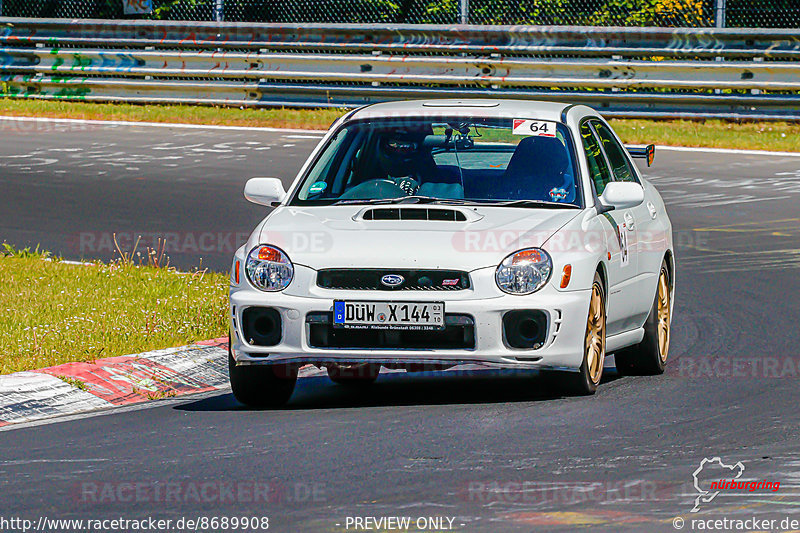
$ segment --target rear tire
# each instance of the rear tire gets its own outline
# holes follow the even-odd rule
[[[652,307],[644,326],[645,333],[642,341],[636,345],[615,352],[615,359],[618,372],[622,375],[661,375],[665,370],[670,341],[672,296],[670,289],[670,281],[666,261],[661,265],[656,293]]]
[[[345,366],[337,365],[329,366],[327,370],[329,378],[335,383],[343,385],[354,386],[363,386],[371,384],[377,379],[380,371],[380,365],[365,363]]]
[[[596,391],[602,377],[606,340],[606,302],[605,293],[600,275],[596,272],[593,281],[587,320],[587,325],[584,342],[583,360],[578,372],[557,372],[555,377],[560,389],[572,395],[593,395]]]
[[[280,407],[288,401],[295,387],[297,376],[297,368],[287,365],[252,365],[238,366],[229,349],[229,374],[232,391],[236,399],[241,403],[249,407],[258,408]]]

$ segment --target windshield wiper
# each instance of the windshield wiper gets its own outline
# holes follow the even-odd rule
[[[391,199],[350,199],[338,200],[329,205],[365,205],[388,204],[394,203],[401,198],[393,198]]]
[[[419,196],[414,195],[387,199],[347,199],[337,201],[330,205],[370,205],[415,204],[465,205],[499,207],[523,207],[546,208],[579,208],[575,205],[562,203],[537,200],[503,200],[499,201],[483,199],[454,199]]]
[[[451,200],[425,196],[405,196],[388,199],[348,199],[336,201],[331,205],[347,205],[362,204],[366,205],[389,204],[430,204],[444,202],[450,202],[459,203],[467,201],[457,199]]]
[[[571,204],[538,200],[510,200],[506,201],[491,201],[487,203],[483,203],[481,204],[487,206],[518,207],[550,208],[578,208],[578,206]]]

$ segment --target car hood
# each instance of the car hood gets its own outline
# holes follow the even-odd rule
[[[496,265],[509,254],[523,248],[540,246],[559,229],[582,212],[578,209],[537,209],[533,208],[438,206],[351,206],[281,207],[272,212],[252,235],[248,243],[248,250],[259,244],[271,244],[285,251],[293,263],[315,269],[328,268],[418,268],[472,270]],[[404,219],[408,213],[404,210],[429,210],[431,219],[447,211],[462,221],[420,220],[427,214],[411,213],[415,219],[391,220],[369,220],[371,209],[402,209]]]

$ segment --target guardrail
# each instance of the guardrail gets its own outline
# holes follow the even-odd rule
[[[617,28],[509,26],[344,25],[334,24],[299,25],[195,22],[68,20],[0,18],[0,75],[2,94],[27,98],[259,106],[346,107],[396,98],[460,97],[529,98],[587,103],[609,116],[800,119],[800,30]]]

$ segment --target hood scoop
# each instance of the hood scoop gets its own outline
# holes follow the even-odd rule
[[[466,210],[448,208],[414,207],[376,207],[374,208],[367,208],[359,212],[354,218],[354,220],[370,221],[426,221],[449,222],[463,222],[479,220],[483,217],[472,211]]]

